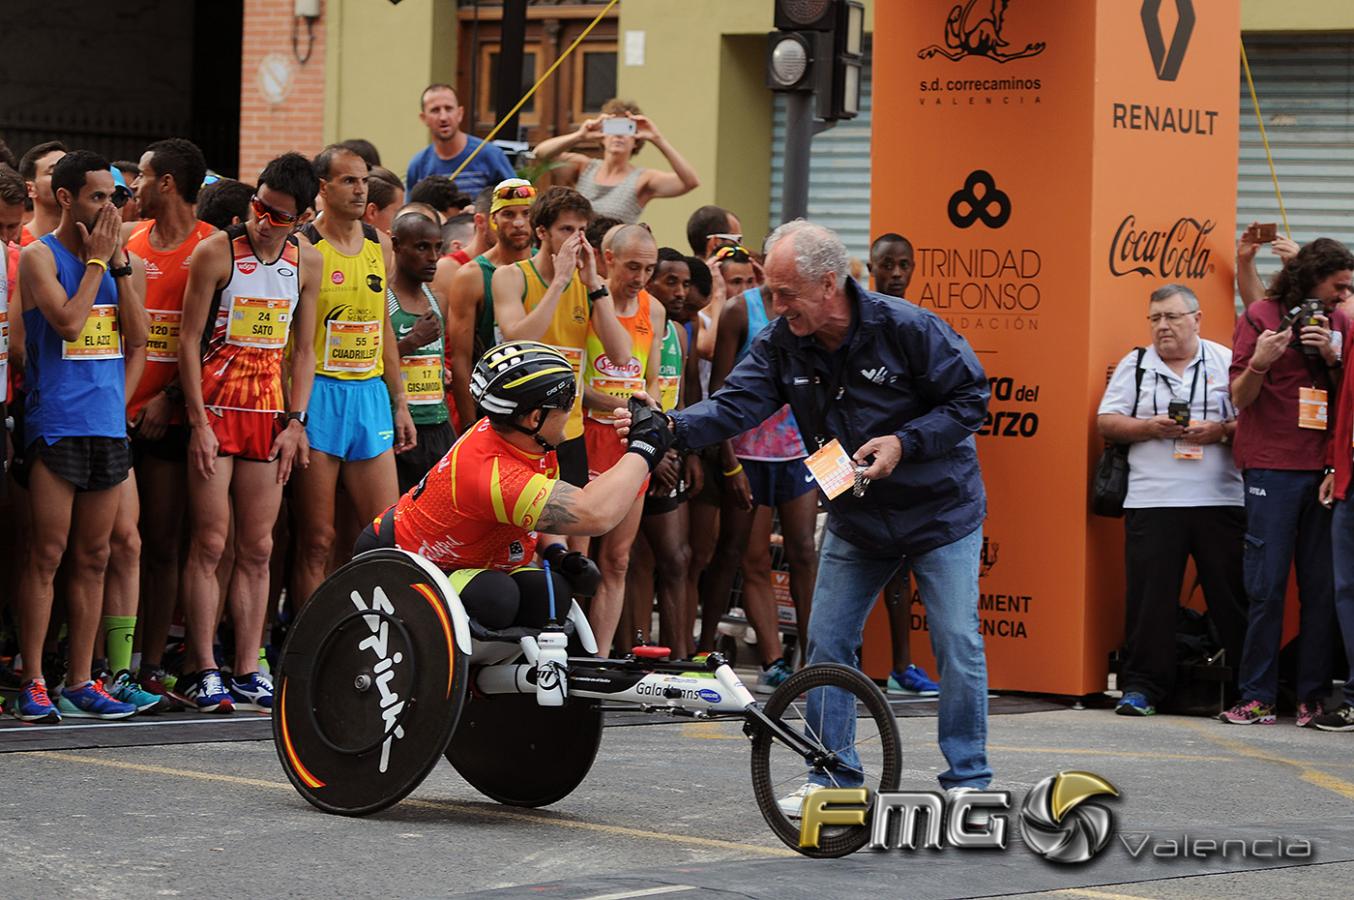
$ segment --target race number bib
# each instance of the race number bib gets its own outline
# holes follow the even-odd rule
[[[642,378],[628,377],[594,377],[590,384],[593,389],[615,399],[613,407],[623,407],[636,391],[643,390],[645,383]],[[604,424],[611,424],[616,421],[612,413],[589,409],[587,415],[591,420]]]
[[[89,315],[86,319],[77,338],[72,341],[63,342],[62,358],[68,360],[97,360],[121,358],[123,354],[121,344],[118,315],[118,308],[113,305],[100,305],[92,307]]]
[[[1299,388],[1298,424],[1300,428],[1326,431],[1328,419],[1327,391],[1314,388]]]
[[[837,439],[833,439],[807,458],[805,464],[828,499],[834,499],[855,484],[855,467]]]
[[[660,375],[658,379],[660,404],[665,411],[672,411],[676,408],[680,394],[680,376],[672,375]]]
[[[182,312],[175,310],[148,310],[149,322],[147,345],[147,359],[152,362],[167,363],[177,363],[179,344],[179,337]]]
[[[326,334],[324,368],[345,373],[361,373],[375,370],[380,351],[381,321],[354,322],[331,320],[326,323]]]
[[[444,402],[444,387],[442,379],[442,361],[437,355],[401,356],[400,365],[400,375],[409,405],[432,405]]]
[[[269,350],[280,350],[285,348],[288,338],[291,315],[291,304],[289,300],[253,298],[234,296],[232,300],[228,319],[226,343],[237,346]]]
[[[569,363],[573,370],[576,386],[580,386],[584,362],[584,353],[582,349],[578,348],[547,345],[563,355]],[[578,392],[581,397],[581,389]]]

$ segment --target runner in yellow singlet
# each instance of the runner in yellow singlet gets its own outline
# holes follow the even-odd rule
[[[316,372],[306,428],[311,450],[311,465],[297,475],[293,497],[298,555],[291,595],[303,603],[327,575],[336,534],[336,493],[340,476],[356,515],[355,528],[371,520],[399,498],[394,454],[414,447],[417,438],[400,377],[399,356],[386,305],[387,271],[394,265],[390,238],[360,221],[367,205],[368,164],[345,146],[330,145],[313,160],[325,212],[302,232],[322,255],[323,267],[313,338]]]
[[[590,323],[609,358],[628,359],[631,355],[631,337],[617,320],[615,306],[605,283],[598,275],[592,248],[585,242],[584,233],[592,208],[583,196],[570,188],[554,187],[542,193],[531,207],[531,226],[541,246],[533,258],[499,268],[491,279],[495,316],[503,340],[537,340],[557,348],[570,360],[580,380]],[[581,386],[565,430],[565,440],[557,448],[561,479],[580,488],[588,482],[588,468],[583,432]]]

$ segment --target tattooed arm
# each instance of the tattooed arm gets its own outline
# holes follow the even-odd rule
[[[537,531],[557,535],[583,535],[588,536],[605,534],[617,526],[631,508],[649,472],[645,461],[634,453],[625,453],[617,464],[581,489],[561,480],[557,481],[536,525]]]

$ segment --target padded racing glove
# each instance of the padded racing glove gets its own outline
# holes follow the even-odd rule
[[[564,543],[556,543],[542,551],[542,558],[549,562],[552,570],[564,577],[569,584],[573,595],[585,599],[593,597],[600,585],[601,573],[595,563],[587,556],[577,551],[569,551]]]
[[[651,472],[664,457],[675,438],[669,426],[667,418],[656,410],[632,396],[628,405],[631,416],[631,423],[628,436],[627,452],[639,455],[647,464]]]

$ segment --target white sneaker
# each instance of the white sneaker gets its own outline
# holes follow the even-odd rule
[[[790,819],[800,819],[804,798],[809,794],[825,787],[826,786],[806,781],[796,791],[778,800],[778,806],[781,812]]]
[[[979,790],[969,786],[957,786],[945,790],[947,802],[953,802],[959,795]]]

